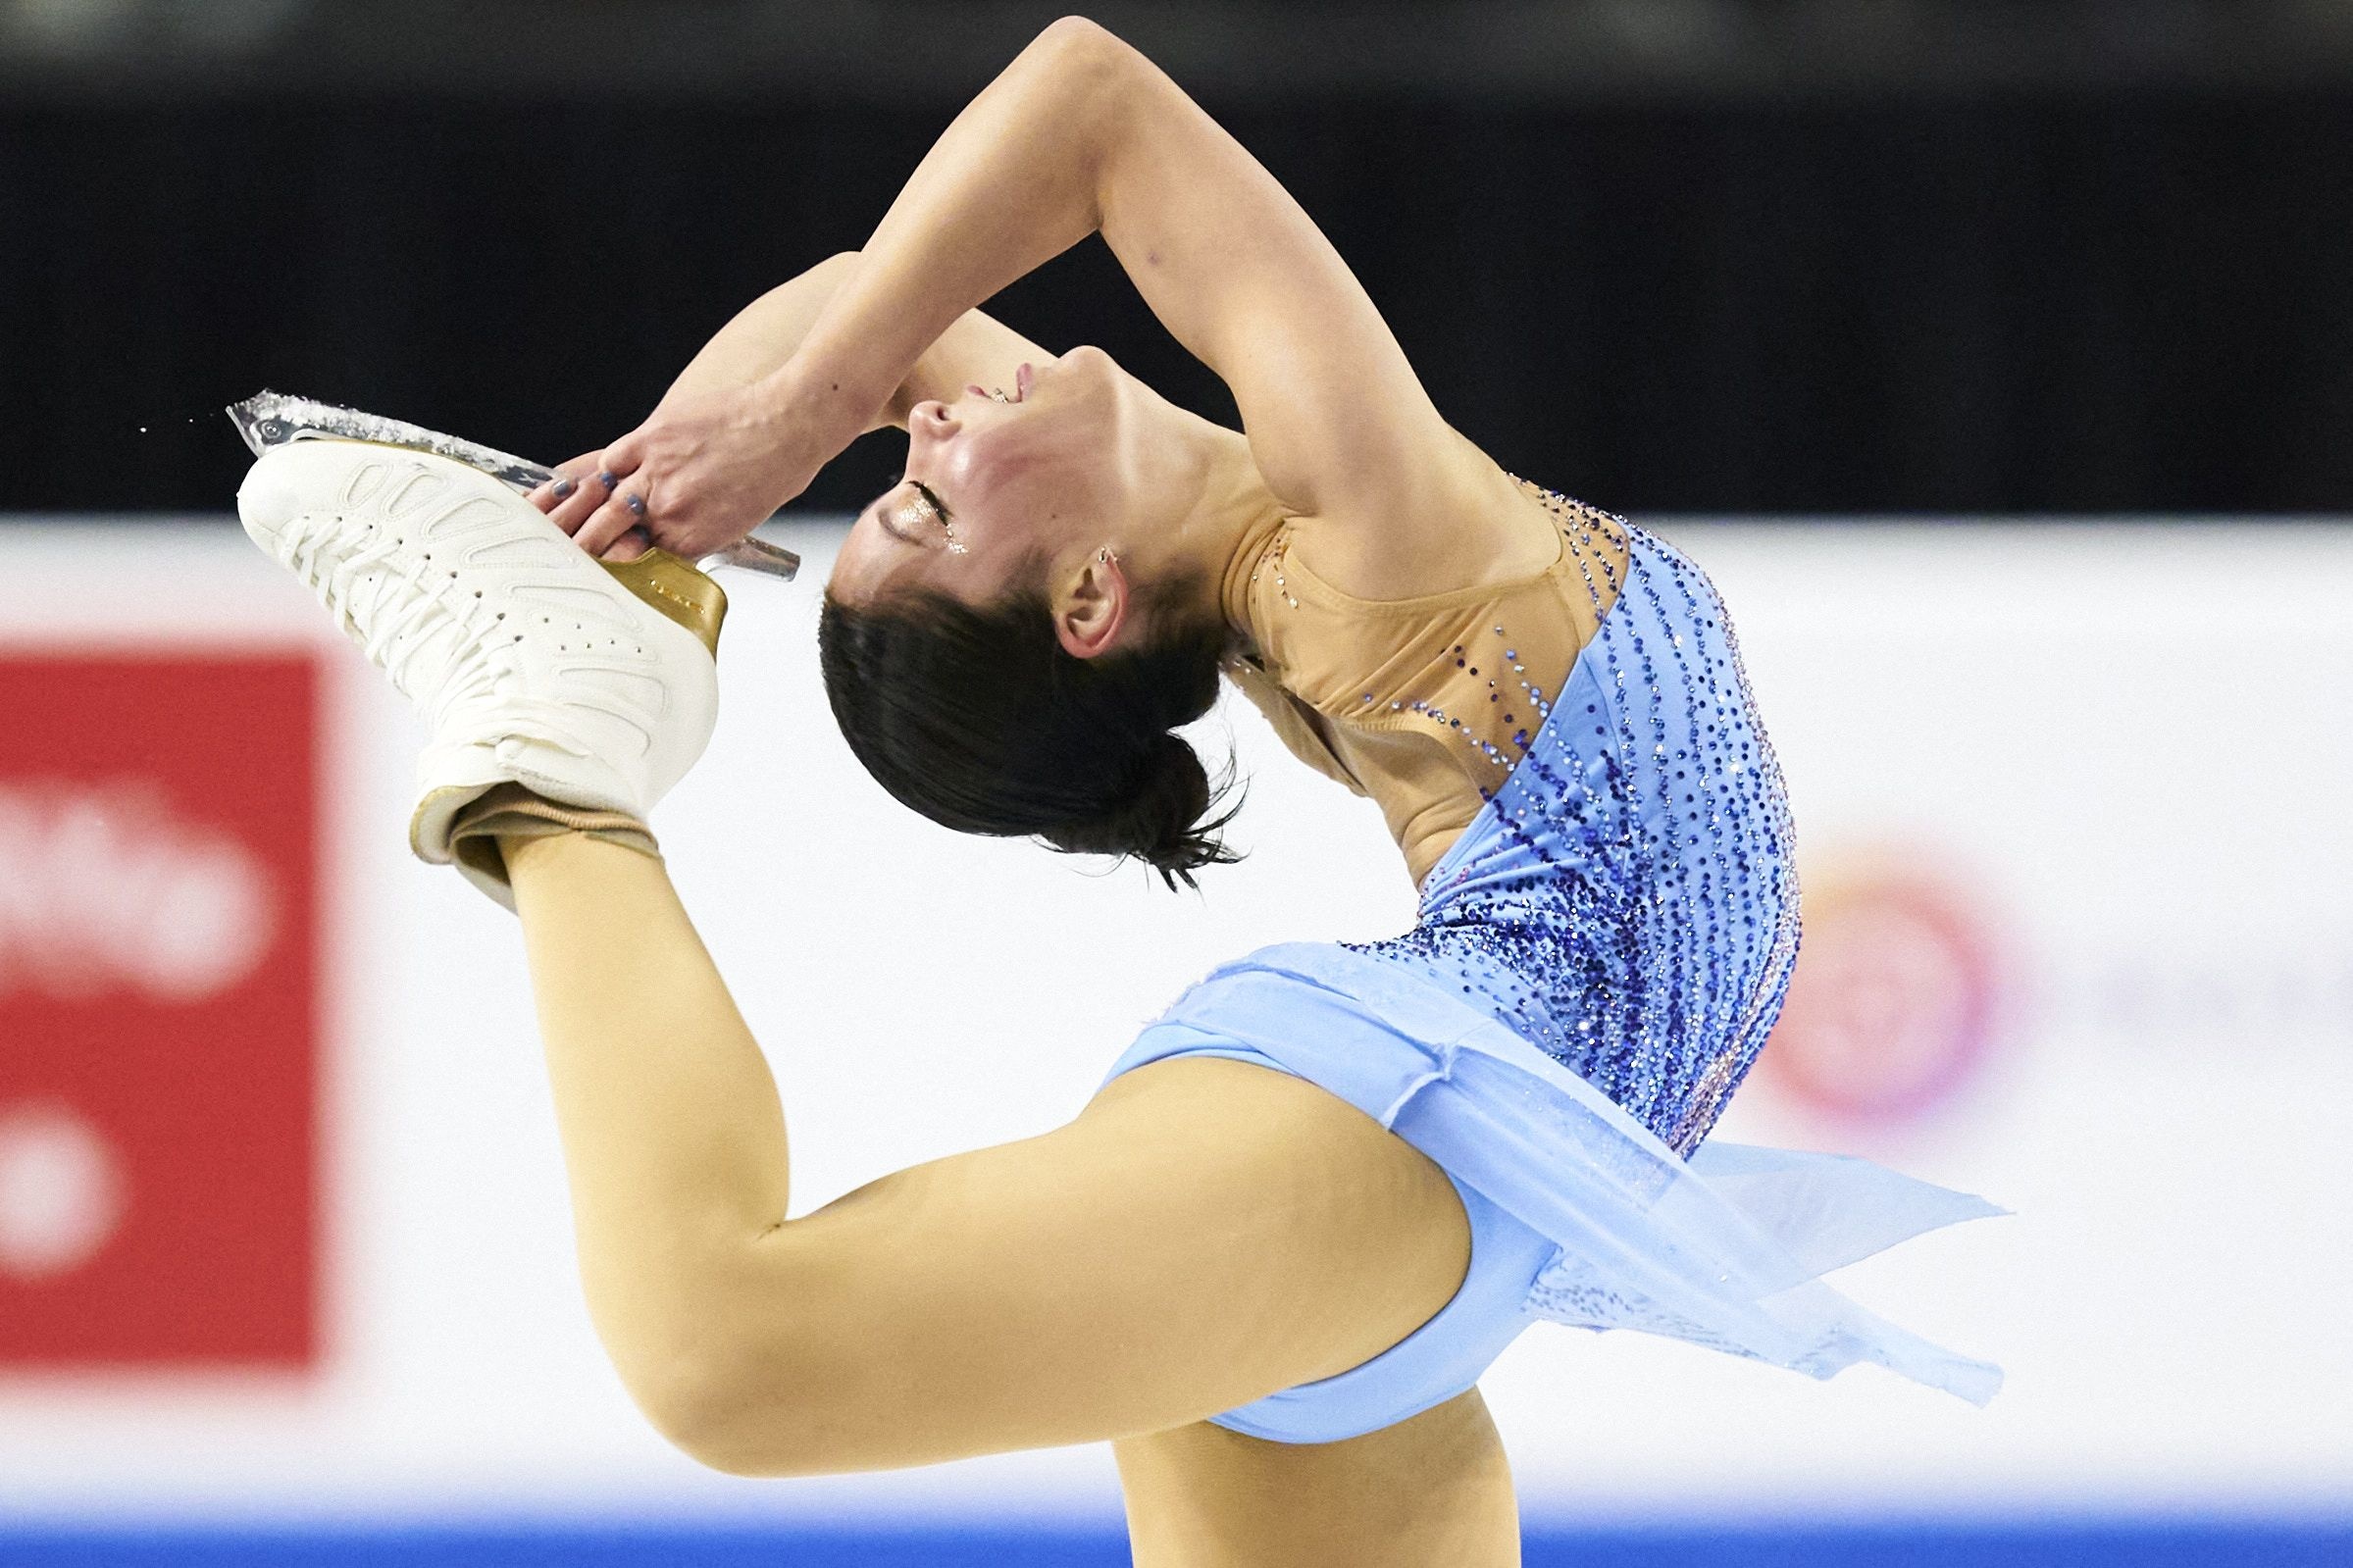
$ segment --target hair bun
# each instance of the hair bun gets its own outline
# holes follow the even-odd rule
[[[1213,787],[1195,748],[1174,732],[1163,731],[1149,736],[1114,795],[1100,814],[1044,835],[1049,842],[1062,849],[1141,858],[1158,872],[1167,885],[1198,886],[1192,873],[1207,865],[1235,863],[1241,858],[1214,836],[1231,820],[1240,803],[1212,821],[1202,820],[1232,786],[1232,775]]]
[[[1213,787],[1195,748],[1172,731],[1155,734],[1143,752],[1114,821],[1125,852],[1147,861],[1172,889],[1180,880],[1189,887],[1197,885],[1192,872],[1208,865],[1234,863],[1240,858],[1214,836],[1234,815],[1231,809],[1212,823],[1202,821],[1231,783]]]

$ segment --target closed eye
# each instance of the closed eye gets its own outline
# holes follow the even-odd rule
[[[952,515],[942,502],[935,492],[921,481],[914,481],[916,488],[926,503],[944,524],[952,521]],[[894,477],[885,489],[868,506],[874,505],[903,482],[907,482],[905,473],[901,471]]]

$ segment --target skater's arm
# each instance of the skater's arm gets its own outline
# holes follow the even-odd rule
[[[820,314],[863,261],[858,251],[838,253],[755,299],[721,328],[673,381],[654,412],[655,418],[702,399],[749,388],[775,374],[793,358]],[[1020,363],[1045,364],[1055,356],[980,309],[967,310],[918,357],[913,369],[859,433],[888,426],[905,429],[908,408],[928,398],[954,398],[967,383],[1010,386]],[[555,467],[557,477],[577,486],[566,494],[557,493],[554,480],[535,490],[530,498],[569,532],[576,532],[605,497],[593,487],[577,488],[600,468],[600,448]]]
[[[748,386],[774,373],[792,358],[819,316],[859,263],[859,254],[849,250],[830,257],[754,299],[720,329],[672,382],[656,409],[657,414],[698,397]],[[878,419],[867,427],[876,429],[884,422]]]
[[[800,352],[766,388],[793,423],[827,435],[816,444],[836,449],[904,379],[921,351],[964,312],[1096,231],[1100,224],[1100,189],[1107,151],[1119,128],[1124,69],[1101,29],[1073,18],[1049,25],[963,109],[919,164],[861,250],[866,262],[821,315]]]
[[[593,555],[639,528],[675,555],[724,548],[802,491],[817,472],[881,418],[895,391],[914,376],[921,354],[973,307],[1096,229],[1096,180],[1105,140],[1119,118],[1115,97],[1128,83],[1094,25],[1066,18],[1050,25],[963,110],[917,169],[862,250],[863,261],[831,300],[789,364],[750,388],[663,410],[598,454],[597,471],[613,482],[587,482],[550,516]]]
[[[824,309],[863,260],[859,251],[845,251],[831,257],[764,294],[731,319],[678,376],[658,406],[657,413],[701,396],[747,386],[777,372],[790,361]],[[904,428],[909,407],[929,397],[953,398],[967,382],[1010,387],[1015,369],[1024,361],[1041,365],[1053,357],[1049,351],[977,308],[966,311],[918,356],[915,366],[864,429]],[[593,453],[583,461],[592,467]]]
[[[1094,23],[1067,17],[1048,27],[956,117],[919,165],[861,250],[863,260],[827,304],[787,365],[741,394],[660,415],[606,449],[599,460],[615,481],[574,535],[596,554],[639,524],[675,552],[722,547],[803,490],[813,475],[876,420],[926,351],[968,310],[1099,230],[1156,318],[1232,389],[1260,474],[1296,515],[1335,519],[1317,566],[1350,593],[1409,593],[1433,569],[1460,560],[1462,528],[1506,528],[1518,494],[1488,457],[1441,418],[1375,306],[1325,236],[1272,175],[1148,59]]]
[[[1338,559],[1397,560],[1445,545],[1443,521],[1493,512],[1501,472],[1441,417],[1369,296],[1315,223],[1272,175],[1148,58],[1095,24],[1068,17],[1049,27],[958,116],[928,153],[862,249],[866,262],[829,304],[793,361],[771,380],[791,423],[832,432],[816,446],[838,451],[947,321],[1097,231],[1162,325],[1228,384],[1265,481],[1296,513],[1344,517]]]
[[[655,419],[702,400],[743,391],[762,381],[791,360],[820,314],[860,262],[857,252],[840,252],[766,292],[738,312],[704,345],[674,379],[652,414]],[[555,478],[531,492],[530,499],[569,533],[575,533],[608,495],[600,486],[586,482],[601,469],[603,447],[554,466]],[[865,428],[871,430],[892,422],[888,408]]]

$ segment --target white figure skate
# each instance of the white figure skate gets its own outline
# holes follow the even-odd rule
[[[703,574],[657,549],[628,564],[605,565],[588,555],[544,516],[498,480],[455,460],[388,446],[339,439],[306,439],[268,449],[237,492],[245,531],[313,591],[426,718],[433,736],[420,762],[410,845],[428,863],[451,863],[451,819],[489,788],[513,781],[561,805],[626,814],[640,822],[703,752],[716,719],[715,653],[726,594]]]

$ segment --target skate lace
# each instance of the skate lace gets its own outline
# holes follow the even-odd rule
[[[336,527],[309,531],[287,543],[283,562],[338,619],[342,631],[358,639],[367,658],[388,674],[396,689],[419,707],[435,735],[490,723],[491,731],[476,738],[500,739],[521,735],[584,757],[594,754],[566,708],[516,688],[523,677],[511,638],[499,631],[500,612],[420,556],[394,568],[401,542],[374,524],[343,518]],[[328,547],[346,544],[356,529],[359,541],[347,550]],[[446,627],[455,635],[434,635]]]

